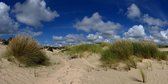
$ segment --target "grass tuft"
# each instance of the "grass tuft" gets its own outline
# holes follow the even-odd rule
[[[102,55],[101,60],[103,63],[103,64],[107,65],[114,64],[116,62],[128,61],[126,62],[129,64],[126,65],[130,66],[131,65],[127,65],[130,64],[135,68],[136,68],[136,61],[138,60],[131,59],[131,56],[133,56],[137,58],[137,59],[140,58],[152,58],[162,60],[166,60],[167,58],[167,53],[165,52],[160,52],[158,49],[157,45],[151,42],[147,41],[134,42],[127,40],[120,40],[122,41],[117,41],[110,46],[111,47],[107,49],[102,52],[101,55]]]
[[[142,41],[140,42],[132,42],[132,44],[134,48],[134,55],[143,57],[144,58],[156,58],[158,54],[159,51],[157,45],[152,42],[146,41]]]
[[[147,80],[146,77],[145,73],[143,69],[139,69],[141,78],[142,78],[142,82],[145,83],[146,83]]]
[[[119,59],[124,60],[124,59],[128,59],[129,57],[129,56],[133,55],[133,49],[132,42],[127,40],[122,40],[124,41],[117,41],[113,44],[112,45],[109,49],[111,52],[112,53]]]
[[[35,40],[30,37],[24,36],[17,36],[11,40],[8,46],[7,53],[7,54],[15,57],[20,63],[25,65],[28,66],[46,65],[49,64],[48,59],[46,56],[45,52],[41,50],[41,48]]]
[[[116,55],[113,53],[111,53],[110,49],[106,49],[108,50],[105,50],[102,52],[102,56],[100,60],[102,61],[103,65],[104,66],[109,67],[107,66],[111,67],[112,64],[116,64],[118,60],[117,55]]]
[[[126,60],[126,64],[128,68],[129,67],[132,68],[130,67],[137,69],[137,58],[136,60],[135,56],[130,56],[128,60]]]

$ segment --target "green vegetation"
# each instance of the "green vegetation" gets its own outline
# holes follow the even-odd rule
[[[160,52],[162,51],[159,51],[157,56],[156,57],[157,59],[162,60],[168,60],[168,55],[167,57],[168,53],[168,52],[164,51]]]
[[[95,43],[101,46],[102,47],[107,47],[111,46],[111,43],[103,42],[98,42],[100,43]]]
[[[83,54],[84,52],[97,53],[101,53],[102,49],[98,44],[80,44],[78,45],[72,46],[67,49],[67,52],[71,55],[79,54]]]
[[[133,47],[132,42],[125,40],[121,41],[118,41],[113,44],[109,49],[110,49],[111,53],[115,54],[115,56],[119,59],[124,60],[125,59],[129,59],[129,56],[133,55]]]
[[[143,83],[146,83],[147,79],[146,81],[146,76],[144,71],[141,69],[139,69],[142,80]]]
[[[101,61],[102,61],[104,65],[108,65],[113,64],[118,62],[122,62],[127,61],[126,65],[127,64],[129,66],[134,66],[132,67],[136,68],[136,60],[132,59],[132,58],[130,59],[131,56],[133,56],[137,58],[153,58],[161,60],[166,60],[167,58],[167,54],[163,52],[160,52],[158,49],[157,45],[151,42],[145,41],[138,42],[134,42],[126,40],[120,40],[122,41],[117,41],[111,45],[109,49],[104,50],[102,53]]]
[[[116,62],[120,59],[117,59],[117,56],[113,53],[111,53],[110,49],[106,49],[108,50],[104,50],[102,53],[101,62],[102,60],[103,66],[107,66],[105,67],[109,66],[109,67],[113,64],[118,63]]]
[[[136,56],[140,56],[144,58],[156,58],[158,55],[159,51],[157,45],[151,42],[147,41],[144,41],[140,42],[132,42],[132,44],[134,48],[134,55]]]
[[[44,51],[41,50],[41,48],[35,40],[30,37],[24,36],[18,36],[16,37],[10,41],[9,46],[8,44],[7,55],[11,55],[8,57],[14,56],[14,58],[16,58],[18,62],[27,66],[34,66],[41,65],[45,65],[49,64],[48,58],[46,56],[44,52]]]
[[[134,56],[130,56],[128,60],[126,60],[126,64],[128,68],[129,66],[131,68],[132,67],[136,69],[137,67],[137,63],[138,59]]]

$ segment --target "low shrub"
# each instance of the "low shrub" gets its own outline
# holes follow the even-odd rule
[[[12,56],[13,56],[21,63],[27,66],[34,66],[41,65],[45,65],[49,64],[48,59],[46,56],[45,52],[41,50],[41,48],[35,40],[30,37],[24,36],[16,36],[15,38],[11,40],[8,46],[7,53]]]

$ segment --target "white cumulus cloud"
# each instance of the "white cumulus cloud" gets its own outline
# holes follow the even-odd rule
[[[98,33],[94,34],[89,34],[86,36],[87,40],[87,42],[91,43],[90,42],[92,43],[93,42],[104,42],[105,40],[103,36],[102,36]]]
[[[160,31],[160,33],[163,39],[168,41],[168,29],[164,31]]]
[[[114,34],[116,30],[120,29],[121,27],[122,26],[118,23],[112,22],[113,21],[108,21],[106,22],[102,20],[102,16],[98,14],[100,13],[97,12],[95,13],[90,17],[85,16],[82,20],[77,22],[74,26],[75,27],[80,30],[82,30],[87,32],[94,31],[103,33]]]
[[[136,4],[132,4],[131,6],[127,8],[127,17],[132,19],[135,18],[140,17],[141,13],[141,12],[137,5]]]
[[[129,29],[128,32],[126,32],[123,34],[127,37],[142,37],[146,35],[145,32],[144,27],[141,25],[135,25]]]
[[[168,25],[168,22],[166,21],[164,21],[158,18],[154,18],[150,16],[147,14],[146,13],[143,17],[143,21],[149,25],[152,26],[163,26]]]
[[[9,15],[10,7],[5,4],[6,3],[0,2],[0,34],[8,34],[15,33],[18,29],[18,25],[19,27],[18,23],[17,23],[13,20],[11,19]]]
[[[64,37],[66,41],[66,42],[71,43],[80,43],[84,38],[85,37],[81,34],[69,34]]]
[[[52,40],[61,41],[64,39],[63,36],[53,36],[52,38],[54,39]]]
[[[15,7],[13,11],[16,15],[16,18],[19,22],[29,25],[29,26],[38,27],[42,25],[41,22],[48,21],[50,21],[54,19],[54,18],[59,16],[59,15],[56,11],[52,11],[49,7],[46,6],[46,2],[43,0],[27,0],[23,3],[19,3],[19,2],[15,4]]]
[[[26,27],[28,28],[21,29],[18,31],[16,35],[24,35],[33,37],[37,37],[43,34],[43,32],[39,31],[36,32],[32,30],[34,29],[32,28]]]
[[[88,34],[87,37],[88,40],[95,40],[100,36],[92,34]]]
[[[71,45],[78,44],[84,42],[85,38],[83,34],[69,34],[65,36],[55,36],[55,34],[52,38],[54,41],[55,39],[56,44],[63,45]]]

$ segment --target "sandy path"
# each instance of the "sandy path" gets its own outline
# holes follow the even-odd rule
[[[77,61],[73,60],[67,60],[62,58],[61,60],[64,64],[64,67],[63,67],[51,74],[47,77],[39,79],[37,82],[37,84],[81,84],[81,80],[80,79],[82,76],[84,71],[82,67],[81,68],[76,65],[72,64],[75,62],[78,63]]]

